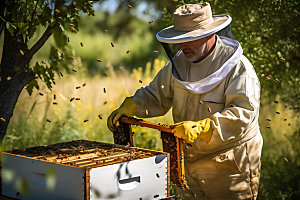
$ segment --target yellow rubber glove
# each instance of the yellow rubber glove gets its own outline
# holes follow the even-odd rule
[[[186,143],[193,143],[196,138],[200,138],[202,140],[207,142],[207,143],[211,140],[212,134],[211,119],[209,118],[207,118],[200,121],[195,122],[193,121],[185,121],[171,125],[171,128],[174,128],[175,132],[174,135],[178,137],[178,138],[182,138]]]
[[[128,97],[125,98],[125,99],[118,109],[117,109],[111,113],[107,120],[107,125],[110,131],[111,129],[112,133],[116,128],[116,126],[120,126],[119,125],[118,121],[121,116],[124,116],[131,117],[135,115],[137,111],[137,106],[135,102],[132,98]]]

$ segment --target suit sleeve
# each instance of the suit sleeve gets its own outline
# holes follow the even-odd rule
[[[137,90],[135,94],[131,97],[137,105],[137,112],[136,116],[138,117],[145,118],[150,117],[161,116],[167,113],[172,106],[173,96],[172,73],[172,66],[169,61],[158,73],[149,85],[141,88]]]

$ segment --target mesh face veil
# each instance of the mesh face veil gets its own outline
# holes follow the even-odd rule
[[[174,64],[175,59],[177,54],[181,53],[180,47],[180,43],[167,43],[161,42],[162,45],[169,59],[172,64],[172,70],[173,74],[177,79],[182,80],[183,80],[180,76],[180,75],[177,70]],[[229,38],[233,40],[235,40],[235,39],[231,31],[231,24],[227,25],[227,26],[216,33],[215,34],[219,35],[217,36],[221,36]]]

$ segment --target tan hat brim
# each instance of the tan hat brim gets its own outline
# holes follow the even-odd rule
[[[221,30],[231,23],[232,18],[228,15],[213,15],[213,21],[212,23],[192,31],[176,31],[173,26],[168,27],[162,30],[156,34],[157,39],[161,42],[168,43],[181,43],[191,41],[205,37],[215,33]]]

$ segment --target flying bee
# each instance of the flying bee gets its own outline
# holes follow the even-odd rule
[[[88,122],[90,120],[84,120],[84,123]]]
[[[5,79],[7,80],[8,80],[8,81],[12,79],[13,78],[9,76]]]
[[[39,93],[40,97],[41,96],[45,95],[43,93]]]
[[[75,29],[77,28],[72,27],[71,26],[71,31],[74,32],[78,31]]]
[[[146,108],[145,112],[147,116],[148,114],[148,110]]]
[[[203,104],[203,101],[200,100],[199,103],[202,104]]]
[[[264,65],[260,65],[260,68],[264,68]]]
[[[280,114],[281,113],[277,111],[276,114]]]
[[[111,46],[114,47],[114,45],[111,41]]]
[[[55,11],[58,15],[60,12],[60,10],[56,9],[55,8]]]
[[[24,55],[24,54],[23,50],[19,50],[20,53],[23,57]]]
[[[5,119],[1,117],[0,119],[2,122],[6,122],[6,120]]]
[[[80,100],[80,98],[75,98],[75,100]]]
[[[278,104],[279,102],[275,100],[275,101],[273,102]]]
[[[285,58],[281,57],[280,59],[283,63],[285,60]]]
[[[278,83],[280,82],[280,80],[276,78],[274,81]]]
[[[130,5],[128,5],[128,8],[132,8],[132,6]]]
[[[154,50],[153,53],[156,54],[159,52],[156,50]]]
[[[287,162],[288,162],[288,159],[286,158],[283,159]]]
[[[47,119],[45,120],[50,123],[51,123],[51,120]]]
[[[103,89],[104,93],[106,93],[106,89],[104,87]]]
[[[106,29],[104,29],[105,34],[108,30]]]
[[[152,19],[151,21],[147,22],[150,24],[154,22]]]
[[[85,83],[81,86],[84,87],[86,86],[86,83]]]
[[[271,119],[266,119],[267,121],[271,121]]]
[[[53,105],[57,105],[58,103],[57,102],[53,102]]]
[[[43,64],[47,64],[46,63],[44,60],[40,62]]]
[[[268,126],[265,128],[272,129],[270,128],[272,127]]]
[[[75,88],[78,89],[82,87],[78,86]]]
[[[139,80],[139,83],[142,83],[142,80]]]
[[[61,72],[59,72],[62,77],[63,77],[63,73]]]
[[[73,96],[70,100],[71,103],[75,98]]]
[[[77,70],[76,69],[72,69],[73,72],[77,72]]]
[[[56,94],[53,95],[54,100],[56,100]]]
[[[161,85],[161,88],[164,89],[164,85]]]
[[[83,47],[83,43],[81,41],[80,43],[81,47]]]
[[[102,62],[102,60],[101,59],[97,59],[97,62]]]
[[[103,105],[106,105],[107,103],[107,101],[104,101]]]
[[[211,112],[211,108],[209,107],[208,106],[208,111]]]
[[[195,128],[196,126],[197,125],[193,125],[192,128]]]
[[[270,77],[266,77],[266,80],[270,80],[271,78]]]
[[[78,8],[74,8],[74,12],[75,10],[76,12],[80,10]]]
[[[128,55],[131,51],[132,50],[127,50],[126,52]]]
[[[70,59],[74,59],[74,57],[73,56],[69,56]]]
[[[67,41],[70,42],[70,37],[67,37]]]
[[[101,115],[98,115],[98,118],[102,120],[102,119]]]

